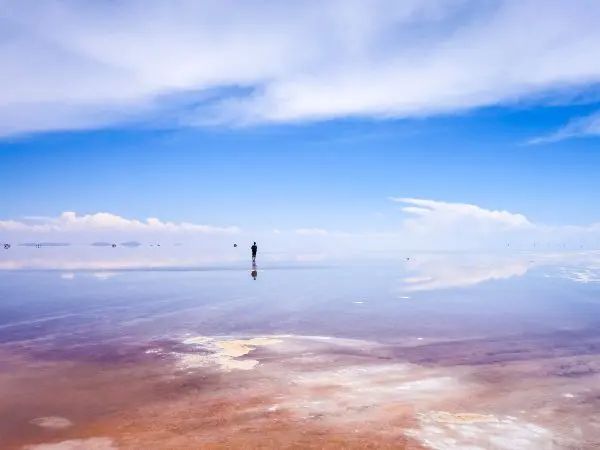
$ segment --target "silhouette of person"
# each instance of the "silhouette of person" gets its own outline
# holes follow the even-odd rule
[[[257,250],[257,245],[255,241],[251,247],[252,255],[252,261],[254,262],[256,258]]]
[[[253,261],[252,265],[252,269],[251,274],[252,277],[255,281],[257,278],[257,273],[258,275],[256,263]]]

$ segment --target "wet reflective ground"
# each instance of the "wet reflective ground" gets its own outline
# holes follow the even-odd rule
[[[259,255],[256,268],[234,257],[202,257],[183,249],[96,249],[14,248],[0,255],[0,437],[2,448],[60,449],[247,448],[572,449],[597,448],[600,436],[600,253],[441,253],[357,255],[351,258],[322,255]]]

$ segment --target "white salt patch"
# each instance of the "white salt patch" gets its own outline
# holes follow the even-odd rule
[[[60,276],[61,279],[67,280],[71,280],[75,278],[75,274],[73,273],[62,273]]]
[[[217,364],[217,361],[215,357],[210,355],[191,354],[177,353],[173,354],[179,358],[178,365],[181,369],[196,369],[200,368],[209,367]]]
[[[575,396],[574,394],[570,393],[566,393],[562,395],[564,396],[562,397],[569,398],[574,398]]]
[[[278,402],[283,408],[302,417],[316,416],[349,422],[363,422],[367,420],[380,420],[382,414],[388,414],[387,409],[397,406],[416,404],[421,406],[436,402],[446,394],[452,395],[463,388],[455,378],[440,376],[431,376],[431,372],[409,364],[388,364],[389,365],[359,366],[352,366],[339,369],[316,371],[300,373],[293,377],[290,386],[289,398]]]
[[[563,268],[561,276],[565,278],[576,282],[585,283],[596,283],[600,282],[600,272],[598,267],[594,266],[578,269],[573,269]]]
[[[76,440],[70,440],[54,443],[34,445],[25,447],[25,450],[118,450],[111,439],[102,437],[103,438],[95,438]]]
[[[353,303],[358,304],[363,304],[363,302],[361,301],[356,301]]]
[[[406,434],[419,440],[423,443],[435,450],[472,450],[476,449],[495,450],[548,450],[553,448],[553,436],[549,430],[533,424],[521,422],[516,419],[507,417],[499,418],[492,416],[473,414],[453,414],[441,412],[419,416],[421,425],[420,429],[407,430]],[[447,423],[450,419],[454,423]],[[454,442],[451,446],[450,439]]]
[[[400,296],[397,298],[404,299],[410,299],[410,296]]]
[[[67,419],[62,417],[43,417],[34,419],[29,423],[45,428],[61,429],[69,427],[73,424]]]
[[[241,360],[228,359],[220,361],[220,365],[222,369],[227,370],[251,370],[256,367],[259,363],[259,361],[251,359]]]
[[[106,280],[117,275],[117,273],[113,272],[96,272],[92,274],[93,277],[100,280]]]
[[[147,350],[143,353],[148,354],[152,354],[163,355],[164,353],[161,349],[157,348],[152,348]]]
[[[433,378],[423,379],[405,383],[399,384],[395,389],[402,390],[407,390],[413,392],[413,393],[420,392],[437,391],[446,389],[448,387],[453,385],[454,379],[450,377],[439,377],[437,378]]]

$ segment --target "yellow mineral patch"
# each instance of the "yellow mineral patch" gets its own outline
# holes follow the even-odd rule
[[[486,415],[471,413],[461,413],[455,414],[447,412],[438,412],[431,415],[435,422],[442,423],[476,423],[497,422],[498,420],[495,416],[491,415]]]
[[[217,365],[224,370],[250,370],[257,366],[259,362],[253,359],[235,360],[237,358],[248,354],[260,346],[272,345],[283,341],[278,339],[266,338],[237,339],[227,340],[222,340],[206,337],[195,337],[184,340],[184,344],[193,344],[210,347],[215,353],[211,356],[206,356],[186,355],[185,360],[185,365],[189,367],[198,366],[205,366],[212,363]]]
[[[233,340],[217,341],[216,345],[222,348],[221,355],[233,358],[246,355],[252,351],[257,347],[275,344],[281,342],[280,340],[267,338],[251,338],[253,339],[239,340]]]

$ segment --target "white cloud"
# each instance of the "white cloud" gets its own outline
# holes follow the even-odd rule
[[[597,247],[596,241],[600,236],[600,224],[592,224],[585,226],[550,226],[532,221],[522,214],[501,210],[494,210],[471,204],[439,201],[426,199],[389,197],[391,201],[403,204],[400,209],[407,217],[400,220],[397,227],[386,231],[366,231],[359,233],[349,233],[331,230],[307,228],[294,231],[296,235],[314,238],[321,237],[320,245],[327,246],[327,250],[331,252],[338,250],[352,251],[365,249],[383,251],[416,250],[441,250],[520,249],[541,250],[565,248]]]
[[[550,143],[573,138],[591,136],[600,136],[600,111],[599,111],[587,116],[574,119],[558,130],[548,135],[529,140],[527,144],[537,144]]]
[[[343,231],[333,230],[328,230],[320,228],[301,228],[294,230],[294,234],[302,236],[308,236],[330,238],[348,238],[357,236],[357,233],[351,233]]]
[[[34,220],[24,221],[5,220],[0,222],[0,230],[7,231],[44,233],[55,232],[59,233],[96,231],[100,230],[118,232],[144,232],[148,231],[159,232],[181,232],[217,234],[235,234],[241,231],[238,227],[232,226],[223,228],[206,225],[201,225],[184,222],[180,223],[164,222],[156,218],[149,218],[144,221],[129,219],[116,215],[104,212],[79,216],[74,212],[64,212],[57,218],[34,217]]]
[[[261,252],[327,253],[331,255],[370,251],[471,250],[514,249],[564,249],[595,248],[600,237],[600,223],[583,226],[550,226],[532,221],[522,214],[501,210],[494,210],[471,204],[440,201],[425,199],[389,197],[392,201],[400,205],[397,225],[385,230],[380,230],[380,221],[373,219],[373,228],[366,227],[359,231],[347,232],[343,230],[316,228],[300,228],[287,231],[269,229],[246,232],[235,226],[221,227],[188,223],[175,223],[152,218],[144,220],[130,219],[108,213],[81,215],[71,212],[64,213],[55,218],[35,217],[18,221],[10,220],[0,221],[0,231],[5,242],[69,242],[75,244],[89,244],[96,241],[102,241],[119,243],[134,240],[145,245],[162,243],[164,248],[181,241],[185,246],[196,245],[202,251],[217,255],[230,251],[244,259],[246,244],[257,240]]]
[[[439,248],[468,248],[472,249],[491,248],[501,249],[508,246],[512,248],[535,249],[597,247],[600,236],[600,223],[574,226],[570,225],[548,225],[531,221],[524,215],[503,210],[490,210],[477,205],[408,198],[390,198],[394,201],[404,203],[402,211],[412,216],[402,222],[400,229],[400,235],[409,236],[412,243],[432,249]]]
[[[590,57],[590,50],[600,46],[600,1],[579,0],[574,4],[560,0],[496,0],[488,3],[477,0],[301,0],[294,2],[265,2],[257,0],[225,0],[218,2],[179,0],[122,0],[118,2],[71,2],[56,0],[0,0],[3,45],[0,49],[0,85],[11,87],[0,91],[0,134],[7,135],[47,130],[95,128],[130,122],[167,123],[174,118],[178,124],[285,122],[356,116],[385,117],[415,117],[516,102],[526,98],[549,102],[564,89],[585,97],[586,87],[600,80],[600,59]]]
[[[402,211],[417,216],[418,226],[437,225],[450,225],[461,224],[466,220],[476,223],[483,227],[488,227],[490,226],[508,228],[530,227],[533,225],[525,216],[505,211],[485,209],[476,205],[460,203],[454,203],[423,199],[390,197],[390,200],[406,204],[407,206],[402,207]]]
[[[294,230],[296,234],[308,236],[323,236],[328,235],[331,233],[330,232],[324,229],[314,228],[302,228],[300,229]]]

